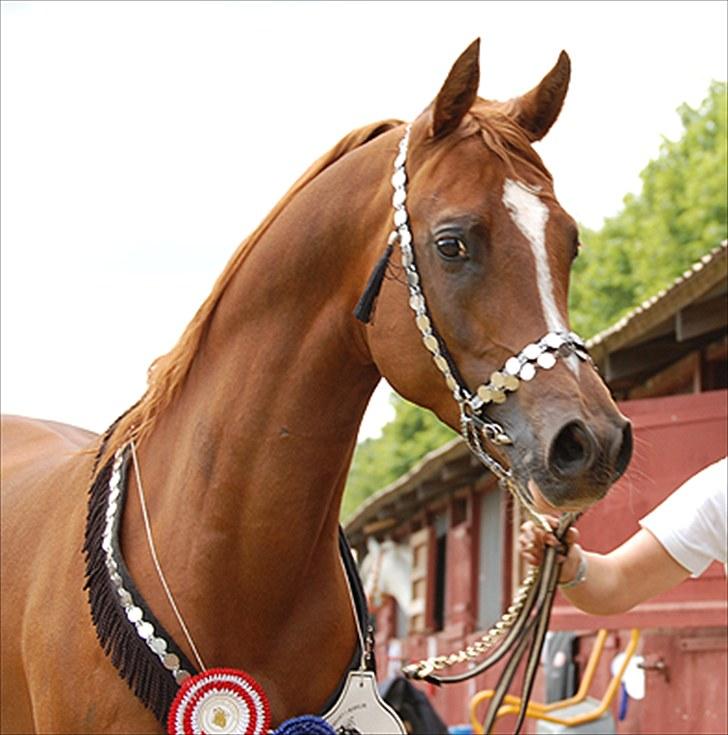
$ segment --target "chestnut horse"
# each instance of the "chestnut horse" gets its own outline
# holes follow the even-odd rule
[[[338,547],[340,502],[361,419],[373,390],[382,376],[403,396],[431,410],[451,427],[459,427],[459,411],[414,326],[400,264],[392,261],[368,325],[351,314],[385,246],[392,219],[391,174],[404,124],[390,119],[355,130],[311,166],[235,254],[176,346],[151,367],[147,391],[115,426],[102,450],[99,436],[62,424],[8,416],[3,422],[2,555],[2,727],[5,732],[100,733],[159,732],[159,722],[130,691],[100,647],[88,610],[83,553],[88,491],[99,450],[101,467],[134,435],[160,563],[197,648],[209,666],[242,668],[258,680],[270,699],[273,724],[300,713],[318,713],[341,682],[358,643]],[[535,89],[504,104],[477,98],[479,42],[474,42],[457,60],[432,104],[412,122],[407,169],[410,222],[422,281],[432,316],[464,381],[473,387],[526,344],[553,330],[568,330],[567,293],[570,266],[579,246],[576,224],[557,203],[550,175],[530,144],[544,136],[561,112],[571,65],[565,53]],[[542,500],[559,509],[584,509],[603,496],[629,460],[629,428],[594,369],[572,356],[528,384],[490,413],[515,441],[498,455]],[[162,589],[149,552],[135,479],[131,476],[119,539],[138,590],[188,658],[193,656]],[[110,324],[107,335],[98,335],[99,370],[134,337],[133,328]]]

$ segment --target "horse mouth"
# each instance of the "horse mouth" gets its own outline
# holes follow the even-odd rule
[[[557,517],[564,513],[580,513],[591,507],[606,494],[609,484],[603,489],[579,492],[569,483],[545,475],[530,453],[505,451],[500,456],[507,460],[504,464],[520,488],[523,502],[538,513]],[[535,478],[540,477],[540,482]]]
[[[537,512],[557,516],[563,513],[581,513],[603,499],[625,470],[632,452],[631,430],[629,423],[615,429],[604,441],[598,441],[594,432],[580,421],[570,421],[553,437],[546,437],[545,446],[529,432],[514,431],[514,446],[505,447],[510,472],[527,501]]]
[[[533,478],[528,479],[527,486],[533,500],[533,506],[539,513],[557,516],[566,512],[579,513],[587,509],[596,502],[596,498],[592,499],[584,498],[579,500],[571,499],[564,503],[557,506],[547,499]]]

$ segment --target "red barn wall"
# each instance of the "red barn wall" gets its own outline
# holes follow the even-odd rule
[[[662,659],[669,669],[669,682],[658,669],[647,671],[647,694],[644,700],[632,701],[618,731],[633,733],[728,733],[728,714],[726,706],[726,631],[728,624],[725,575],[721,566],[714,564],[701,578],[687,582],[623,615],[598,618],[578,612],[559,596],[554,607],[551,629],[583,631],[578,661],[586,662],[595,630],[603,626],[612,630],[591,693],[600,698],[610,677],[609,664],[616,653],[624,649],[632,626],[642,630],[639,652],[652,662]],[[728,391],[722,391],[621,402],[620,409],[634,422],[635,448],[630,468],[605,499],[578,521],[583,543],[588,549],[606,553],[638,530],[638,521],[691,475],[725,455],[728,442]],[[439,633],[410,635],[402,646],[405,661],[459,649],[484,633],[473,630],[477,601],[472,580],[477,577],[477,541],[471,511],[466,520],[448,531],[445,627]],[[471,682],[439,688],[422,684],[442,718],[450,725],[467,722],[470,698],[481,689],[494,688],[501,666]],[[378,615],[377,650],[380,673],[387,673],[387,643],[394,633],[393,608],[385,606]],[[540,673],[534,694],[535,701],[543,701],[544,684]],[[509,732],[513,722],[501,721],[495,732]],[[616,701],[612,711],[616,719]]]

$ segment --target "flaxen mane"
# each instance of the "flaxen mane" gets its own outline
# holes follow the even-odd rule
[[[356,129],[343,138],[330,150],[315,162],[293,185],[256,229],[246,238],[236,251],[217,280],[210,294],[200,307],[175,346],[166,354],[156,359],[149,368],[147,389],[141,399],[118,420],[99,457],[97,469],[102,468],[115,451],[133,436],[138,443],[145,436],[162,410],[168,405],[183,383],[220,300],[226,288],[255,245],[290,201],[308,184],[328,167],[348,153],[402,123],[398,120],[390,119]]]

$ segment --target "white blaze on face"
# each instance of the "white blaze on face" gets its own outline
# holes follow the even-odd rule
[[[558,331],[569,332],[555,301],[553,285],[545,243],[546,229],[549,213],[548,208],[536,193],[521,183],[510,179],[505,179],[502,201],[513,221],[530,245],[534,256],[538,289],[545,323],[548,331]],[[574,373],[578,373],[578,365],[574,359],[570,358],[566,362]]]

